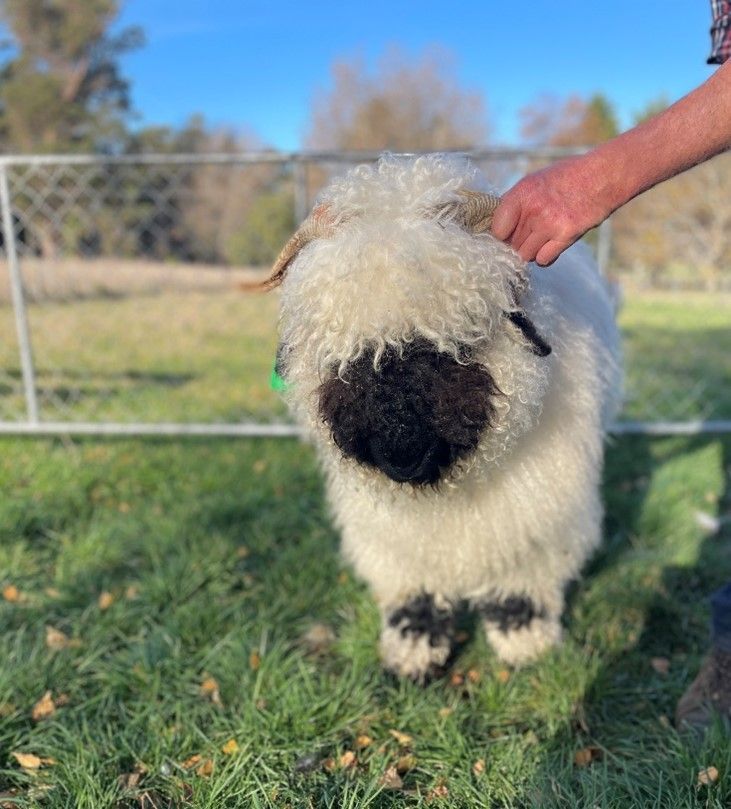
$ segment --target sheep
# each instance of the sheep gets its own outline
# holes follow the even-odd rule
[[[561,640],[565,588],[600,541],[602,512],[599,490],[605,431],[617,408],[621,389],[620,349],[611,296],[585,245],[570,248],[549,270],[529,266],[488,231],[498,198],[467,158],[450,155],[384,156],[374,165],[354,168],[323,191],[315,208],[283,250],[263,288],[281,287],[278,371],[286,382],[286,399],[294,417],[314,443],[326,478],[327,499],[346,560],[369,586],[383,616],[379,650],[386,669],[420,682],[443,673],[454,651],[456,613],[466,606],[480,616],[488,640],[501,660],[516,667],[529,662]]]

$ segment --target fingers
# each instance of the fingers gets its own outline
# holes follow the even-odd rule
[[[492,234],[501,241],[508,241],[519,222],[520,216],[520,204],[514,200],[508,193],[502,199],[494,213],[491,228]]]
[[[527,238],[524,239],[517,251],[522,259],[527,262],[534,260],[539,252],[547,242],[547,238],[544,234],[532,232],[528,234]]]
[[[536,263],[541,266],[550,266],[570,244],[554,240],[550,240],[544,244],[538,251],[535,257]]]

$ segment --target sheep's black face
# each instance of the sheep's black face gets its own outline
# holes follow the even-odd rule
[[[482,432],[494,416],[493,398],[499,391],[487,369],[465,357],[465,362],[457,362],[453,356],[438,351],[435,346],[423,339],[404,347],[403,354],[389,348],[381,358],[378,369],[374,369],[374,352],[369,350],[347,366],[341,378],[334,374],[320,388],[319,408],[322,417],[330,426],[335,443],[345,455],[379,470],[394,481],[419,485],[436,483],[447,469],[457,460],[466,456],[477,446]]]

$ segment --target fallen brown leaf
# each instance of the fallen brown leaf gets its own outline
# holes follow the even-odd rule
[[[392,737],[395,738],[399,745],[404,747],[408,746],[413,742],[413,738],[408,734],[395,729],[390,729],[389,732]]]
[[[670,663],[669,659],[662,657],[653,657],[650,661],[651,667],[659,674],[664,676],[668,674],[670,667]]]
[[[50,717],[54,715],[56,711],[56,706],[53,700],[51,691],[49,690],[37,701],[33,707],[31,715],[33,720],[37,722]]]
[[[350,750],[346,750],[339,758],[339,766],[344,769],[352,767],[357,763],[356,756],[354,752]]]
[[[191,769],[200,763],[203,757],[199,754],[194,754],[187,759],[181,764],[182,768],[187,770]]]
[[[232,738],[223,745],[221,749],[224,754],[228,755],[232,755],[238,752],[240,748],[236,740]]]
[[[416,757],[412,754],[407,754],[400,757],[397,762],[396,765],[397,772],[402,775],[407,772],[415,768],[417,761]]]
[[[22,597],[20,592],[18,588],[14,585],[11,584],[4,587],[2,591],[2,595],[4,600],[11,603],[16,603],[20,601]]]
[[[322,766],[327,772],[331,772],[335,770],[336,766],[336,762],[334,758],[328,757],[322,761]]]
[[[363,749],[371,745],[373,741],[371,737],[365,734],[362,734],[357,737],[355,741],[355,745],[356,749]]]
[[[105,591],[99,594],[98,601],[98,606],[100,610],[105,611],[114,603],[114,598],[113,594],[107,591]]]
[[[467,678],[469,682],[474,684],[479,682],[481,676],[479,671],[475,668],[468,670],[467,674]]]
[[[698,771],[697,782],[700,785],[709,785],[718,781],[719,773],[715,766],[711,766]]]
[[[38,769],[43,765],[40,757],[32,753],[12,752],[11,754],[23,769],[34,770]]]
[[[117,783],[120,789],[126,789],[130,790],[137,787],[142,777],[143,772],[136,770],[133,772],[120,774],[117,778]]]
[[[445,718],[452,714],[455,710],[451,707],[441,707],[443,708],[439,709],[438,713],[441,718]]]
[[[395,790],[400,790],[403,786],[403,781],[399,775],[395,766],[390,766],[379,780],[379,784],[386,789]]]
[[[578,767],[585,767],[602,757],[602,753],[601,748],[594,746],[589,746],[576,751],[574,758],[574,764]]]
[[[56,763],[55,759],[48,757],[40,757],[34,754],[15,751],[10,753],[22,768],[28,770],[36,770],[45,766],[50,766]]]
[[[433,789],[429,790],[426,796],[426,802],[432,802],[430,801],[446,798],[449,796],[449,791],[446,784],[437,784]]]
[[[196,769],[196,773],[201,777],[209,777],[213,773],[214,767],[214,763],[212,759],[204,759],[199,765]]]
[[[69,648],[77,648],[81,646],[81,641],[77,639],[71,639],[63,632],[51,626],[46,626],[46,647],[52,651],[60,651]]]
[[[477,759],[473,765],[472,770],[475,776],[479,776],[483,774],[485,770],[485,763],[483,759]]]
[[[496,674],[496,679],[502,684],[506,684],[510,679],[511,675],[509,669],[500,669]]]
[[[215,678],[209,676],[209,677],[204,678],[200,686],[200,694],[205,697],[211,700],[212,703],[220,707],[222,704],[219,688],[219,684]]]
[[[315,623],[301,636],[300,643],[310,654],[322,654],[328,651],[334,642],[336,638],[335,632],[328,625],[321,623]]]
[[[462,673],[456,670],[450,677],[450,685],[454,687],[458,687],[464,684],[464,677]]]

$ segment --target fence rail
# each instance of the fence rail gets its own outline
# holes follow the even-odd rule
[[[279,222],[280,230],[304,219],[320,186],[335,174],[357,163],[377,160],[377,152],[258,152],[231,154],[64,155],[0,156],[1,249],[6,271],[6,299],[0,283],[0,434],[32,435],[291,436],[298,429],[281,421],[282,410],[258,383],[248,383],[249,401],[231,383],[237,377],[230,350],[231,341],[249,340],[252,362],[248,372],[264,380],[266,359],[274,342],[272,307],[262,321],[261,306],[248,303],[246,327],[236,320],[242,308],[239,286],[253,272],[245,264],[260,260],[282,232],[269,233],[270,222]],[[631,388],[627,413],[615,426],[616,433],[681,434],[731,431],[731,407],[727,401],[707,406],[709,391],[719,390],[724,380],[699,378],[692,387],[678,383],[685,369],[658,365],[637,369],[639,393]],[[502,188],[530,169],[584,150],[569,148],[519,149],[489,148],[467,153]],[[594,235],[593,246],[603,272],[610,267],[612,231],[608,221]]]

